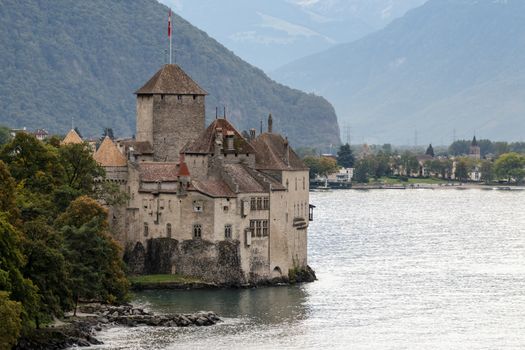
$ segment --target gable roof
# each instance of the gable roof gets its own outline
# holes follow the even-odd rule
[[[223,176],[227,177],[231,186],[235,186],[232,190],[238,193],[258,193],[263,192],[267,193],[270,189],[275,190],[284,190],[286,189],[282,184],[271,177],[256,170],[250,168],[242,164],[224,164],[223,167],[224,171]]]
[[[241,154],[251,154],[255,153],[255,149],[250,144],[235,128],[227,119],[215,119],[201,135],[194,140],[185,145],[182,150],[182,153],[191,154],[209,154],[214,153],[215,149],[216,131],[218,128],[222,129],[223,139],[223,149],[226,149],[226,135],[233,135],[235,152]]]
[[[218,198],[232,198],[237,196],[224,181],[215,179],[207,179],[205,180],[196,180],[192,181],[192,185],[194,190],[195,190],[211,197]]]
[[[174,182],[178,181],[178,163],[172,162],[143,162],[139,164],[140,182]]]
[[[125,156],[120,152],[114,142],[107,135],[100,146],[96,152],[93,157],[101,166],[108,167],[116,167],[127,166],[127,160]]]
[[[135,91],[137,95],[146,94],[150,95],[153,94],[167,94],[190,95],[207,95],[207,92],[204,90],[194,81],[176,64],[166,64],[143,86],[139,90]]]
[[[281,135],[272,133],[263,133],[250,142],[256,151],[256,168],[262,170],[308,170],[308,168],[300,158],[287,143],[288,141],[284,139]],[[285,156],[288,151],[288,157]]]
[[[73,144],[79,144],[83,143],[83,140],[82,139],[74,129],[71,129],[64,138],[61,142],[62,145]]]

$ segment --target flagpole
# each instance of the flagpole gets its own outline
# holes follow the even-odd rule
[[[168,24],[169,28],[168,27],[169,45],[169,64],[172,64],[172,45],[171,20],[171,7],[170,9],[169,16],[169,20]]]

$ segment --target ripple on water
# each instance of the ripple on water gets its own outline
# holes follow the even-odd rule
[[[198,310],[214,310],[227,321],[214,327],[177,329],[159,328],[113,328],[101,334],[105,349],[246,349],[257,348],[276,349],[320,348],[347,349],[443,349],[460,348],[483,349],[516,349],[525,347],[525,193],[475,190],[463,191],[444,190],[440,191],[350,191],[312,193],[311,202],[316,205],[315,220],[309,228],[309,263],[316,271],[320,281],[302,286],[225,291],[165,291],[137,293],[137,302],[142,303],[155,312],[192,312]]]

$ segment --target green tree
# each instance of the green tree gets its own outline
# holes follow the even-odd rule
[[[353,180],[356,182],[361,183],[368,183],[369,179],[370,168],[369,167],[369,161],[366,159],[361,159],[356,162],[356,163],[353,176]]]
[[[496,174],[500,177],[506,178],[509,183],[514,179],[517,184],[521,182],[525,176],[525,156],[512,152],[503,154],[496,160],[494,165]]]
[[[37,293],[37,289],[31,281],[23,277],[21,270],[24,266],[25,260],[21,250],[21,243],[22,237],[20,232],[12,225],[9,222],[6,214],[0,212],[0,291],[4,291],[10,293],[10,300],[21,302],[22,308],[21,313],[22,329],[25,333],[33,328],[37,312],[39,301],[39,297]]]
[[[351,168],[354,166],[355,160],[352,150],[349,144],[347,143],[345,144],[340,146],[340,147],[337,153],[337,164],[342,167],[347,168]]]
[[[434,155],[434,150],[432,146],[432,144],[429,144],[428,148],[426,150],[425,154],[430,156],[433,157],[434,157],[435,153]]]
[[[461,181],[467,181],[469,176],[469,168],[468,163],[465,158],[461,158],[456,161],[455,175],[456,179],[458,179]]]
[[[470,147],[471,141],[465,140],[458,140],[454,142],[449,146],[449,154],[452,155],[457,156],[469,154]]]
[[[0,124],[0,146],[1,146],[7,143],[11,140],[12,137],[11,136],[10,129],[4,126],[1,126]]]
[[[79,298],[95,298],[110,302],[121,302],[127,299],[128,283],[124,273],[124,268],[117,243],[113,240],[108,231],[107,212],[97,201],[85,196],[81,196],[73,201],[66,211],[57,219],[57,225],[61,227],[65,241],[65,255],[70,265],[73,297],[75,302],[75,311]]]
[[[16,185],[14,179],[12,178],[6,165],[3,161],[0,160],[0,183],[1,187],[0,194],[0,212],[3,212],[7,214],[10,222],[14,224],[16,219],[18,219],[19,212],[16,206]]]
[[[307,156],[303,160],[310,170],[310,178],[315,178],[316,175],[324,177],[337,171],[338,169],[337,162],[333,158],[325,157],[313,157]]]
[[[411,176],[411,174],[418,173],[419,169],[419,163],[415,155],[408,151],[407,151],[401,155],[400,162],[402,168],[405,175],[407,176]]]
[[[488,184],[493,181],[495,176],[494,171],[494,167],[492,162],[488,160],[484,160],[481,164],[481,170],[480,168],[481,174],[481,180]]]
[[[16,343],[22,329],[21,317],[22,309],[22,303],[9,299],[9,293],[4,291],[0,291],[0,350],[10,350]]]
[[[0,159],[4,161],[8,166],[12,176],[18,183],[24,181],[26,187],[38,192],[47,193],[51,192],[56,185],[60,184],[63,178],[63,168],[58,160],[57,151],[54,147],[45,144],[28,133],[21,132],[16,135],[13,140],[4,146],[0,153]]]
[[[93,190],[94,184],[94,180],[105,175],[104,171],[93,158],[91,147],[86,143],[80,144],[72,144],[61,146],[58,151],[59,161],[64,170],[65,180],[65,185],[79,191],[83,194],[90,194]]]

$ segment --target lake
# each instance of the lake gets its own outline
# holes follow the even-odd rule
[[[98,335],[105,345],[95,349],[291,349],[497,349],[525,349],[525,191],[465,190],[415,190],[345,190],[311,194],[311,203],[316,205],[315,218],[309,229],[309,264],[317,273],[319,281],[299,286],[264,288],[245,290],[195,291],[149,291],[136,294],[134,302],[158,313],[194,312],[200,310],[214,310],[226,321],[216,326],[200,328],[113,328]]]

